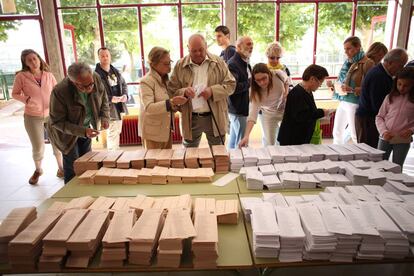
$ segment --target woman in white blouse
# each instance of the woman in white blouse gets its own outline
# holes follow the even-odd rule
[[[249,114],[244,138],[239,142],[239,147],[248,146],[249,136],[258,116],[261,122],[262,130],[262,142],[263,146],[271,145],[275,145],[280,122],[283,118],[283,114],[289,85],[289,78],[284,70],[269,70],[266,64],[262,63],[257,63],[252,70],[252,82],[250,90],[250,97]]]

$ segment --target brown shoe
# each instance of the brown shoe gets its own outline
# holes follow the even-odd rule
[[[59,169],[58,170],[56,176],[59,178],[64,178],[64,174],[63,170]]]
[[[29,180],[29,183],[33,185],[37,184],[40,176],[41,176],[43,172],[41,171],[39,171],[35,170],[33,174]]]

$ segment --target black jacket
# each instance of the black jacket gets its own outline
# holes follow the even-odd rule
[[[236,81],[236,87],[234,92],[229,98],[228,105],[229,109],[229,113],[244,116],[248,116],[249,108],[249,95],[250,79],[248,78],[247,67],[251,72],[251,66],[241,58],[240,54],[236,52],[232,58],[228,62],[228,66],[230,71],[234,77]]]
[[[279,132],[278,139],[281,145],[297,145],[310,143],[314,130],[317,119],[324,117],[324,113],[322,109],[317,109],[312,93],[308,93],[302,86],[298,84],[288,94],[284,115]]]
[[[103,82],[108,97],[108,101],[110,109],[110,116],[111,120],[121,120],[120,113],[128,114],[128,110],[126,104],[127,103],[112,103],[112,96],[119,96],[126,95],[128,100],[127,84],[124,79],[118,70],[110,64],[110,69],[114,72],[117,78],[118,82],[118,87],[119,95],[113,95],[112,90],[108,81],[108,72],[102,69],[98,62],[96,65],[95,71],[101,78]]]

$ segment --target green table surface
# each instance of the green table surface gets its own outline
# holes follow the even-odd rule
[[[217,269],[235,269],[252,268],[253,263],[246,231],[240,207],[239,205],[239,211],[240,213],[238,225],[231,225],[219,224],[218,227],[219,241],[218,245],[219,257],[217,261]],[[99,267],[100,251],[98,251],[87,269],[72,269],[64,268],[58,272],[92,272],[137,271],[164,271],[187,270],[193,270],[191,251],[189,247],[185,252],[188,253],[183,255],[180,268],[160,268],[153,265],[149,267],[127,264],[121,268],[103,268]],[[69,202],[72,198],[65,197],[67,198],[53,198],[45,200],[38,208],[38,212],[41,213],[47,210],[54,202],[59,201]],[[218,200],[223,199],[238,199],[238,195],[209,195],[207,196],[192,196],[193,199],[197,197],[210,197]],[[0,265],[0,274],[11,272],[10,269],[7,265]],[[42,271],[45,272],[54,272],[52,271]]]
[[[235,180],[222,187],[212,185],[211,183],[197,183],[175,184],[158,185],[150,184],[137,184],[131,185],[123,184],[91,185],[79,184],[77,176],[53,195],[52,198],[73,197],[90,196],[94,196],[131,197],[141,194],[149,196],[161,196],[186,194],[197,195],[215,195],[238,194],[238,190],[237,181]],[[218,174],[214,176],[213,182],[223,176],[223,174]]]
[[[298,192],[298,191],[302,194],[310,192],[321,192],[324,190],[320,188],[310,189],[281,189],[265,190],[259,191],[261,190],[251,190],[247,189],[246,181],[239,175],[236,180],[237,180],[238,189],[240,194],[249,194],[262,192],[269,193],[278,193],[283,192],[281,193],[288,192]]]

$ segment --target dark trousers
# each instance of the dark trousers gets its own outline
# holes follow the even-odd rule
[[[375,116],[362,116],[356,115],[355,118],[355,125],[358,143],[365,143],[369,145],[374,148],[377,148],[378,145],[379,135],[375,122]]]
[[[392,151],[393,156],[392,158],[392,162],[401,166],[401,170],[403,167],[403,165],[410,148],[410,143],[392,144],[380,138],[378,146],[378,149],[385,151],[384,158],[384,160],[388,160],[390,156],[390,155]]]
[[[75,175],[74,167],[73,164],[76,159],[88,152],[91,151],[91,140],[90,138],[82,137],[78,137],[78,138],[74,146],[68,154],[63,154],[63,160],[64,178],[64,182],[65,184],[69,182]]]

